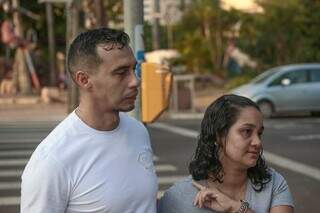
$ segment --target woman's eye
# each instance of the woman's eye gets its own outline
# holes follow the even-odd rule
[[[245,137],[249,137],[251,134],[252,130],[250,129],[245,129],[243,130],[242,131],[242,132],[244,136]]]

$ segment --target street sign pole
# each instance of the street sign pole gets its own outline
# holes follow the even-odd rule
[[[66,36],[67,38],[66,40],[67,46],[68,48],[70,44],[74,38],[78,33],[79,27],[79,9],[78,3],[80,3],[76,0],[75,1],[71,1],[67,2],[66,7],[67,13],[67,32]],[[78,88],[72,80],[70,75],[68,75],[69,77],[69,82],[68,89],[69,91],[68,96],[69,94],[68,101],[68,112],[71,112],[78,106],[79,102],[79,90]]]
[[[131,46],[133,50],[138,63],[142,62],[144,59],[144,53],[143,30],[143,0],[124,0],[124,21],[125,31],[129,36],[131,40]],[[136,100],[135,105],[135,109],[128,113],[131,115],[131,116],[139,120],[141,120],[141,99],[140,92]],[[139,65],[136,71],[137,74],[140,78],[140,67]]]

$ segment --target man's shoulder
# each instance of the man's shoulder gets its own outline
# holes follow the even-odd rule
[[[70,135],[72,134],[70,120],[70,116],[68,116],[55,127],[40,143],[34,151],[32,156],[36,157],[40,159],[44,159],[46,158],[53,153],[57,152],[61,154],[64,154],[63,150],[65,150],[66,146],[65,142],[71,137]],[[58,149],[64,149],[62,150],[56,150]]]
[[[126,125],[130,126],[130,128],[136,128],[144,130],[146,130],[146,129],[143,123],[140,121],[131,116],[124,112],[120,112],[120,117],[125,124]]]

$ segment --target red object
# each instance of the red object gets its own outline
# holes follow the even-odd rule
[[[25,47],[27,43],[26,42],[25,40],[17,36],[16,35],[14,32],[14,27],[12,23],[10,21],[6,20],[2,22],[1,29],[1,39],[3,43],[13,48],[18,47]]]
[[[15,42],[17,38],[15,34],[14,33],[13,27],[12,23],[6,20],[6,21],[3,22],[1,26],[1,39],[4,44],[9,45],[10,45],[10,44]]]

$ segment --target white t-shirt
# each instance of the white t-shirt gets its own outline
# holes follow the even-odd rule
[[[124,113],[120,113],[120,122],[118,127],[111,131],[97,131],[86,124],[73,112],[63,121],[42,141],[33,154],[22,175],[21,198],[21,213],[76,213],[80,212],[127,213],[156,213],[157,180],[153,163],[153,156],[147,130],[141,123],[128,116]]]

